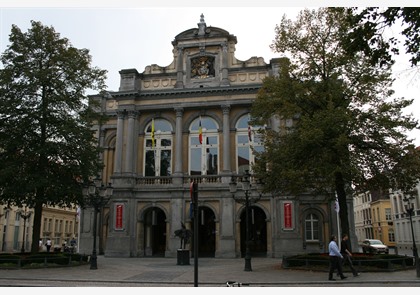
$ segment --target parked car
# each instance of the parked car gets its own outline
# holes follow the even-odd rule
[[[363,251],[363,253],[381,254],[387,254],[389,253],[389,249],[387,245],[383,244],[382,241],[375,239],[366,239],[362,242],[361,246]]]

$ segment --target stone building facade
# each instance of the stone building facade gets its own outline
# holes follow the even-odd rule
[[[163,256],[175,257],[181,242],[173,233],[184,223],[190,230],[193,225],[190,213],[190,183],[196,180],[198,184],[199,220],[199,255],[210,257],[242,257],[245,249],[245,214],[244,205],[233,198],[229,190],[229,183],[233,176],[238,182],[254,160],[253,150],[263,149],[257,131],[260,127],[277,129],[288,123],[274,118],[264,126],[248,126],[249,112],[265,77],[278,74],[279,60],[274,58],[267,63],[260,57],[252,57],[244,61],[235,58],[236,37],[225,30],[207,25],[202,15],[198,26],[178,34],[173,41],[173,62],[167,66],[149,65],[141,74],[135,69],[120,70],[120,87],[118,91],[92,96],[101,102],[101,109],[108,117],[107,122],[97,128],[98,144],[105,149],[101,156],[105,165],[101,176],[104,183],[112,183],[114,189],[112,199],[99,213],[97,230],[100,248],[106,256],[123,257]],[[275,257],[306,252],[325,252],[336,221],[332,201],[326,196],[303,195],[299,196],[263,194],[257,202],[252,204],[250,212],[250,227],[251,251],[253,256]],[[81,222],[80,251],[87,253],[92,250],[93,211],[88,208],[83,211]],[[252,176],[250,198],[259,196]],[[244,191],[239,189],[236,196],[243,196]],[[352,212],[352,203],[349,199],[349,212]]]
[[[22,251],[27,252],[31,251],[33,228],[33,209],[29,208],[19,208],[15,206],[8,207],[2,206],[0,208],[0,252],[5,252],[9,253]],[[64,243],[70,244],[71,239],[78,240],[79,218],[76,212],[76,208],[61,208],[57,206],[44,206],[42,211],[40,238],[44,246],[48,238],[51,239],[53,247],[61,248]],[[45,247],[41,247],[40,251],[45,251]],[[39,240],[34,242],[38,244]]]

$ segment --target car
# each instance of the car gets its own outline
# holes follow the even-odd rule
[[[363,253],[382,254],[387,254],[389,253],[389,249],[387,245],[383,244],[382,241],[381,241],[377,239],[366,239],[362,242],[361,246],[363,251]]]

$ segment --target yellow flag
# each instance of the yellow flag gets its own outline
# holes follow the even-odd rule
[[[152,143],[152,148],[156,147],[155,146],[155,132],[154,119],[152,119],[151,133]]]

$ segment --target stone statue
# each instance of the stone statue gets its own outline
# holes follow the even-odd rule
[[[181,221],[181,226],[182,228],[177,230],[174,232],[175,236],[179,237],[181,241],[180,248],[181,249],[185,249],[186,244],[188,244],[191,238],[192,234],[192,232],[186,228],[185,224],[182,222]]]

